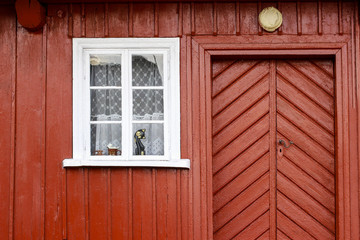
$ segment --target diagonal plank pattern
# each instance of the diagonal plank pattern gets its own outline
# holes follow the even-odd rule
[[[335,239],[335,184],[334,107],[334,77],[332,61],[322,60],[307,61],[299,60],[284,61],[280,60],[275,61],[239,60],[230,59],[213,61],[212,103],[213,165],[213,225],[214,239],[270,239],[272,230],[275,229],[277,239]],[[276,157],[271,155],[270,148],[272,142],[280,139],[292,140],[295,144]],[[276,83],[276,105],[274,97],[271,101],[270,94],[271,80]],[[270,139],[270,127],[276,125],[276,139]],[[272,177],[276,183],[275,194],[271,194],[270,184]],[[271,176],[270,163],[276,161],[275,174]],[[275,202],[273,210],[270,205],[271,201]],[[269,108],[275,106],[275,111]]]
[[[224,61],[213,65],[213,168],[213,199],[214,239],[266,239],[269,233],[269,119],[269,61],[238,61],[229,63],[227,67]]]
[[[335,177],[334,140],[334,82],[330,66],[331,60],[325,66],[323,61],[316,63],[309,61],[277,61],[277,135],[278,139],[286,139],[294,142],[294,146],[284,150],[284,155],[277,158],[277,220],[278,236],[282,234],[291,239],[335,239],[335,196],[334,192],[335,186],[334,181]]]

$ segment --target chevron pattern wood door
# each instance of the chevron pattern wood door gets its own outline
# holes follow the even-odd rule
[[[218,60],[213,62],[212,109],[213,113],[213,225],[214,239],[319,239],[335,239],[335,194],[334,105],[334,81],[333,64],[331,60],[270,60],[266,61],[250,60]],[[292,145],[288,148],[278,142],[285,139],[286,146],[292,141]]]

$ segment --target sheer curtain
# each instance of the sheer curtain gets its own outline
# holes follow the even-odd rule
[[[95,90],[91,90],[91,121],[122,121],[121,89],[97,89]],[[91,129],[91,151],[93,155],[96,150],[102,150],[104,155],[109,153],[107,147],[109,144],[121,150],[121,132],[122,134],[121,124],[103,123],[105,124],[92,124]],[[121,64],[100,64],[98,65],[91,65],[90,72],[90,86],[121,86]]]
[[[142,56],[133,56],[132,63],[132,85],[141,89],[132,89],[133,99],[133,116],[132,120],[143,120],[147,123],[132,123],[132,137],[138,129],[146,129],[146,139],[141,140],[145,147],[146,155],[164,155],[164,126],[162,122],[152,123],[152,121],[157,120],[164,121],[164,114],[163,89],[146,89],[149,87],[159,87],[163,86],[162,74],[159,70],[158,65],[159,60],[155,57],[150,61],[146,58]],[[91,121],[109,121],[108,123],[96,124],[91,124],[91,154],[95,154],[95,151],[102,150],[104,155],[108,154],[107,146],[109,144],[121,150],[122,146],[121,138],[122,132],[122,128],[121,124],[109,123],[112,121],[122,121],[122,110],[121,108],[122,98],[120,89],[91,89]],[[106,87],[121,86],[121,65],[107,62],[105,63],[100,62],[92,65],[90,69],[90,86],[101,86]],[[132,152],[134,153],[135,149],[134,138],[128,140],[134,143]]]
[[[157,58],[153,55],[147,55],[143,56],[133,56],[132,63],[132,85],[135,87],[145,87],[142,89],[133,89],[133,120],[144,120],[149,123],[133,123],[133,134],[139,129],[146,129],[145,135],[147,139],[143,139],[142,142],[144,144],[146,155],[164,155],[164,127],[163,123],[151,123],[151,121],[158,120],[164,120],[164,107],[163,96],[164,94],[163,89],[146,89],[146,87],[163,87],[163,80],[161,72],[159,70],[159,65],[162,66],[162,58]],[[135,145],[134,143],[133,152],[135,151]]]

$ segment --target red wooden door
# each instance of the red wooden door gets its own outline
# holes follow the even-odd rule
[[[276,235],[278,239],[335,239],[335,201],[334,114],[334,85],[333,64],[331,60],[268,60],[264,61],[250,60],[214,60],[213,65],[213,206],[214,239],[274,239]],[[288,148],[289,141],[294,142]],[[284,139],[284,144],[278,141]]]

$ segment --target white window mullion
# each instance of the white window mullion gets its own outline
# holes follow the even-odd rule
[[[85,64],[85,75],[83,87],[85,94],[84,94],[86,105],[85,103],[83,116],[85,117],[84,122],[84,134],[86,141],[85,140],[84,156],[86,156],[86,159],[89,159],[91,155],[91,136],[90,132],[91,126],[90,124],[91,108],[90,85],[90,53],[86,51]]]
[[[122,60],[123,69],[122,72],[122,84],[123,88],[122,93],[123,99],[122,104],[123,116],[122,131],[123,135],[122,140],[122,145],[123,151],[122,151],[124,159],[128,160],[130,156],[129,149],[131,141],[130,140],[130,132],[129,128],[130,117],[129,103],[130,95],[129,93],[130,83],[129,69],[130,65],[128,60],[129,56],[129,52],[127,49],[124,53]]]
[[[132,74],[132,56],[133,52],[129,50],[128,53],[128,60],[129,66],[128,70],[129,78],[129,86],[128,90],[129,96],[129,101],[127,106],[129,110],[129,121],[128,119],[129,125],[128,131],[129,133],[129,160],[133,160],[133,144],[134,138],[133,133],[134,135],[133,122],[133,106],[132,101],[133,103],[133,97]]]

